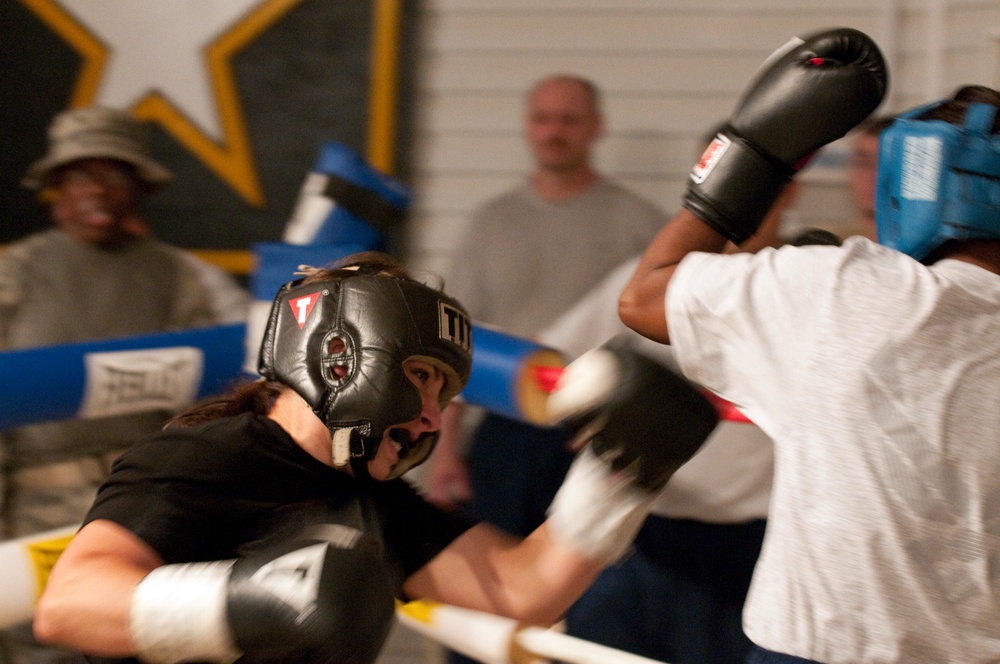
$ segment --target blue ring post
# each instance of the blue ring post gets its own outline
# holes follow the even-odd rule
[[[545,424],[544,418],[539,415],[531,402],[534,398],[542,398],[540,387],[531,388],[531,377],[526,375],[534,364],[562,366],[562,356],[551,349],[526,339],[510,335],[500,331],[478,325],[473,325],[473,354],[470,378],[461,396],[464,401],[511,418],[536,424]]]
[[[86,355],[94,353],[193,347],[202,350],[203,369],[196,399],[223,391],[231,381],[242,376],[246,324],[234,324],[181,331],[0,352],[0,430],[41,422],[76,417],[81,408],[87,382]],[[537,424],[545,423],[533,401],[544,397],[542,390],[531,380],[530,371],[534,365],[562,366],[562,356],[545,346],[492,329],[473,325],[474,350],[470,379],[461,396],[465,401],[512,418]]]

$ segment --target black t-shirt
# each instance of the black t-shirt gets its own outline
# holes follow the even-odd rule
[[[399,584],[475,523],[445,512],[426,502],[405,480],[379,481],[359,480],[320,462],[299,447],[279,425],[268,418],[244,414],[190,427],[169,428],[138,441],[116,462],[106,483],[102,487],[84,523],[103,518],[127,528],[151,546],[168,564],[240,557],[271,541],[295,537],[312,524],[336,523],[359,528],[382,544],[386,561],[395,572]]]

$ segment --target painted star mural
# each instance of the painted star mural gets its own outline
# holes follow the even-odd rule
[[[301,0],[99,0],[22,0],[34,12],[86,58],[73,95],[73,107],[93,104],[132,109],[136,116],[159,123],[247,201],[256,206],[264,202],[245,127],[245,123],[229,59]]]
[[[151,123],[150,145],[156,158],[176,175],[173,182],[144,200],[144,209],[156,235],[167,242],[196,251],[235,274],[250,274],[252,246],[281,238],[306,178],[326,141],[335,141],[356,150],[380,171],[405,178],[412,74],[415,68],[413,29],[419,13],[418,0],[18,0],[0,2],[0,59],[4,73],[3,111],[8,121],[0,125],[0,208],[12,223],[0,224],[0,247],[52,225],[46,204],[19,182],[24,171],[46,151],[46,130],[53,116],[67,108],[98,104],[125,109]]]

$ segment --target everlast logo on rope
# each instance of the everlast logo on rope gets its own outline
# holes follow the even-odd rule
[[[193,347],[175,347],[159,349],[97,353],[85,355],[86,381],[83,401],[78,415],[83,418],[94,418],[128,414],[154,410],[177,410],[193,402],[198,392],[203,372],[203,352]]]
[[[440,300],[439,305],[439,322],[441,338],[452,342],[471,352],[471,323],[462,311]]]

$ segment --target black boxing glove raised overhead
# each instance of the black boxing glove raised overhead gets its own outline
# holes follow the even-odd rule
[[[784,186],[814,152],[844,135],[874,111],[883,99],[888,83],[888,70],[878,46],[865,33],[849,28],[835,28],[792,40],[771,56],[739,102],[728,124],[720,131],[691,172],[683,205],[715,230],[738,244],[753,235]]]

